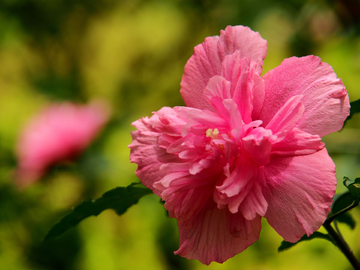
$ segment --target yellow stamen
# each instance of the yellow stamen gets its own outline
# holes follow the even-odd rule
[[[206,137],[211,137],[213,139],[217,138],[218,133],[219,135],[219,131],[216,127],[213,131],[211,128],[207,130],[206,133]]]

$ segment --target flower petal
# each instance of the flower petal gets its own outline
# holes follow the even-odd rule
[[[213,187],[202,180],[196,181],[197,179],[190,176],[175,180],[171,185],[171,187],[165,189],[161,194],[162,198],[165,202],[165,207],[168,211],[170,218],[177,218],[178,224],[187,228],[195,226],[194,222],[197,222],[197,217],[202,215],[205,212],[215,207],[213,200],[212,202],[213,191]]]
[[[251,220],[255,218],[257,215],[261,216],[265,215],[267,210],[268,204],[262,193],[261,187],[257,181],[255,181],[252,186],[252,189],[241,204],[239,208],[239,209],[242,214],[247,220]]]
[[[240,193],[244,188],[250,181],[254,175],[255,171],[255,167],[247,157],[242,154],[237,160],[233,170],[229,176],[224,181],[221,186],[216,186],[216,188],[221,194],[225,194],[228,197],[232,197]]]
[[[228,81],[223,77],[218,75],[214,75],[209,81],[204,91],[204,96],[208,101],[211,105],[211,101],[213,97],[220,97],[221,100],[226,99],[231,99],[231,95],[230,91],[231,85],[230,81]]]
[[[258,64],[256,70],[258,74],[261,74],[263,63],[263,59],[265,58],[267,50],[267,41],[262,38],[258,32],[252,31],[249,27],[239,26],[227,26],[225,30],[221,30],[220,39],[218,45],[218,51],[222,56],[224,60],[225,56],[233,53],[238,50],[241,52],[241,57],[249,58]]]
[[[209,37],[201,44],[197,45],[194,49],[194,53],[185,65],[184,73],[181,84],[181,94],[187,106],[202,109],[213,109],[203,98],[203,91],[211,77],[221,74],[222,62],[226,56],[233,53],[238,50],[241,52],[241,57],[247,57],[257,63],[256,71],[259,75],[262,71],[263,59],[266,57],[267,43],[257,32],[253,32],[250,28],[241,26],[228,26],[225,31],[221,31],[220,38],[219,36]]]
[[[17,154],[19,168],[16,172],[16,183],[19,188],[23,188],[42,177],[48,168],[56,163],[71,160],[78,156],[96,137],[109,119],[109,111],[105,103],[99,101],[95,101],[87,105],[82,105],[68,102],[52,104],[31,120],[25,127],[19,139],[16,150]]]
[[[188,229],[179,224],[180,244],[180,248],[174,253],[189,259],[196,259],[205,264],[208,265],[213,261],[221,263],[241,252],[257,240],[259,237],[261,227],[260,216],[250,222],[241,217],[241,215],[233,215],[234,218],[229,219],[226,210],[220,210],[215,208],[208,211],[201,216],[197,218],[197,221],[193,223],[194,227]],[[229,231],[231,228],[232,234]]]
[[[301,95],[297,95],[290,98],[280,109],[274,116],[268,124],[267,123],[266,129],[271,129],[274,134],[283,133],[284,135],[291,131],[302,116],[304,112],[304,107],[300,100],[304,97]]]
[[[305,234],[310,235],[320,227],[328,215],[336,187],[335,165],[329,156],[325,148],[313,154],[304,156],[286,157],[275,157],[270,164],[259,169],[259,181],[262,182],[263,194],[268,204],[268,208],[265,216],[272,227],[287,241],[292,242],[296,242]]]
[[[294,57],[286,59],[280,65],[263,76],[265,83],[265,98],[260,116],[260,118],[266,126],[283,105],[292,97],[298,95],[303,95],[302,102],[305,108],[303,115],[295,126],[304,131],[321,136],[321,137],[341,129],[344,121],[349,114],[349,99],[343,83],[337,77],[330,65],[321,62],[319,58],[314,56],[308,56],[300,58]]]
[[[131,162],[138,164],[138,169],[136,170],[136,174],[145,186],[153,190],[156,195],[160,196],[161,191],[154,188],[153,184],[165,177],[166,173],[160,169],[163,164],[179,162],[177,156],[167,153],[165,149],[159,146],[158,142],[161,135],[161,133],[155,130],[153,126],[153,122],[160,122],[160,121],[157,115],[153,115],[150,119],[147,117],[136,121],[132,124],[138,129],[130,133],[134,141],[128,146],[131,150],[130,157]]]
[[[294,128],[293,130],[288,133],[284,139],[276,143],[272,144],[271,154],[287,156],[304,155],[311,154],[323,148],[325,144],[321,142],[321,138],[317,135],[313,135],[309,133],[302,131],[298,128]]]
[[[230,91],[231,87],[231,83],[224,78],[224,77],[216,75],[211,78],[208,83],[204,91],[204,97],[221,116],[226,115],[222,101],[225,99],[231,99],[231,95]]]
[[[231,82],[231,88],[230,90],[231,96],[237,104],[243,120],[246,123],[250,123],[253,117],[257,118],[262,107],[265,94],[264,83],[259,73],[255,72],[258,65],[257,63],[251,60],[251,58],[243,57],[242,56],[240,51],[235,51],[234,53],[226,56],[222,64],[221,74],[227,81]]]
[[[244,149],[252,160],[256,165],[260,166],[264,165],[270,162],[270,154],[272,146],[271,144],[271,140],[273,136],[271,130],[265,129],[259,126],[259,128],[252,130],[246,137],[242,138],[243,146]]]

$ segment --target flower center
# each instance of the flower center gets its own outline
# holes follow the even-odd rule
[[[210,128],[206,131],[206,137],[209,137],[213,139],[217,139],[218,138],[217,136],[219,133],[219,131],[216,127],[214,130]]]

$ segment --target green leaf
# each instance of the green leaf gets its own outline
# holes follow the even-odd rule
[[[329,235],[321,233],[316,231],[311,235],[309,236],[305,235],[298,241],[294,243],[291,243],[286,241],[282,241],[281,245],[279,246],[278,251],[279,252],[283,251],[292,247],[300,242],[305,241],[311,240],[317,238],[327,240],[331,242],[332,242],[331,237],[330,239]]]
[[[360,178],[357,178],[353,181],[351,181],[348,177],[344,177],[344,179],[343,183],[348,189],[351,195],[352,195],[356,205],[357,204],[358,204],[360,200]]]
[[[350,192],[349,191],[344,193],[340,194],[334,196],[333,203],[331,207],[331,211],[329,215],[329,218],[335,215],[340,212],[344,209],[349,208],[354,203],[354,199]],[[351,229],[354,229],[356,224],[354,219],[352,217],[348,212],[344,212],[336,217],[335,220],[339,222],[347,224]]]
[[[355,226],[355,221],[352,216],[347,212],[358,205],[360,201],[360,178],[356,178],[355,181],[351,181],[348,177],[344,177],[343,185],[347,187],[349,191],[339,195],[335,195],[331,208],[331,212],[326,220],[323,225],[327,224],[329,225],[332,221],[336,220],[344,223],[348,225],[352,230]]]
[[[335,218],[336,221],[343,223],[349,226],[352,230],[354,229],[356,225],[356,221],[354,220],[352,216],[349,212],[346,212],[342,214]]]
[[[351,119],[353,115],[360,112],[360,99],[355,101],[354,101],[350,103],[351,108],[350,109],[350,113],[348,117],[346,118],[345,122],[350,119]]]
[[[140,198],[153,192],[150,189],[146,188],[140,183],[133,183],[126,187],[118,187],[109,191],[105,193],[99,198],[95,200],[84,201],[73,209],[71,212],[61,219],[58,223],[53,226],[43,240],[51,239],[59,236],[71,228],[75,226],[87,217],[100,215],[99,214],[103,211],[107,209],[113,209],[119,216],[126,212],[127,209],[138,202]]]

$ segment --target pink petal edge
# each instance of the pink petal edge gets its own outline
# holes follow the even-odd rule
[[[336,179],[335,166],[332,160],[329,156],[325,148],[310,155],[290,157],[285,158],[281,157],[274,158],[272,162],[260,170],[259,177],[263,184],[263,193],[268,203],[268,209],[265,216],[270,224],[285,241],[294,242],[298,241],[304,234],[310,235],[320,227],[325,220],[329,212],[333,197],[335,193],[337,180]]]
[[[243,251],[254,242],[258,240],[261,228],[260,216],[257,216],[253,221],[248,221],[239,215],[238,215],[233,219],[227,217],[226,210],[221,210],[214,208],[214,209],[203,214],[196,222],[194,227],[188,229],[179,224],[180,243],[179,248],[175,253],[188,259],[196,259],[204,264],[208,265],[213,261],[221,263]],[[229,232],[228,225],[233,229],[233,235]],[[230,225],[229,222],[236,222]],[[233,236],[237,233],[237,237]],[[239,231],[235,233],[238,229]]]
[[[318,57],[312,56],[300,57],[302,58],[292,57],[284,60],[281,65],[265,74],[263,78],[265,81],[265,90],[266,94],[260,118],[266,126],[279,109],[292,97],[298,95],[303,95],[301,101],[305,108],[303,115],[297,124],[296,127],[306,132],[318,135],[322,137],[330,133],[341,129],[344,121],[349,114],[350,109],[348,96],[345,88],[341,80],[337,78],[331,66],[321,61]]]
[[[181,88],[180,92],[187,106],[202,109],[208,109],[212,110],[212,108],[203,98],[203,92],[210,78],[216,75],[221,75],[222,63],[227,55],[234,53],[236,51],[240,51],[242,57],[246,57],[257,63],[257,73],[260,74],[262,70],[263,60],[265,58],[267,49],[267,44],[266,40],[262,39],[258,32],[253,32],[250,28],[241,26],[229,26],[223,31],[221,31],[220,36],[209,37],[201,44],[197,45],[194,49],[194,53],[185,65],[184,72],[181,83]]]

